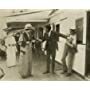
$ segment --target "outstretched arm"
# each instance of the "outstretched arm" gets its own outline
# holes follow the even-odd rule
[[[73,48],[73,44],[72,44],[67,41],[66,43],[69,47]]]
[[[61,33],[58,33],[58,36],[63,38],[67,39],[68,36]]]
[[[35,39],[41,42],[43,42],[47,40],[48,38],[46,33],[45,33],[43,38],[41,39],[39,38]]]

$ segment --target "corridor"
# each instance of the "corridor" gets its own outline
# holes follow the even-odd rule
[[[72,76],[68,77],[64,76],[66,75],[60,74],[62,68],[60,64],[56,63],[56,74],[54,75],[50,74],[52,73],[47,74],[43,74],[43,73],[45,70],[45,64],[46,66],[45,58],[47,58],[43,55],[40,57],[36,57],[36,55],[33,55],[33,71],[32,69],[33,73],[33,76],[29,78],[23,79],[21,78],[18,72],[18,65],[15,67],[7,68],[6,65],[6,61],[4,60],[0,60],[0,67],[2,67],[3,68],[5,72],[5,76],[0,80],[5,81],[79,81],[83,80],[81,77],[74,73]]]

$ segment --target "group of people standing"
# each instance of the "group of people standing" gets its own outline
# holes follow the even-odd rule
[[[17,61],[16,52],[18,52],[19,66],[19,72],[22,78],[26,78],[32,76],[32,60],[33,42],[35,39],[34,37],[34,27],[30,24],[26,24],[25,27],[20,34],[16,35],[18,36],[16,38],[13,32],[12,34],[11,28],[9,28],[6,30],[5,30],[7,33],[7,37],[5,39],[6,53],[7,57],[6,64],[7,62],[7,67],[11,67],[17,65]],[[46,51],[46,56],[47,58],[46,63],[47,61],[46,67],[46,71],[42,74],[45,74],[50,73],[50,62],[51,64],[51,71],[52,69],[51,73],[53,74],[55,74],[55,64],[56,50],[58,50],[58,38],[61,37],[67,40],[66,41],[64,48],[64,51],[62,57],[63,70],[62,74],[66,73],[67,76],[70,76],[72,73],[73,60],[76,52],[77,52],[76,37],[76,29],[70,29],[70,35],[68,36],[65,35],[55,31],[56,30],[51,30],[51,26],[50,25],[46,25],[46,32],[44,34],[43,38],[40,38],[36,39],[37,40],[41,43],[44,43],[42,42],[46,41],[45,48],[44,46],[44,51]],[[68,55],[68,67],[66,63],[66,58]]]
[[[19,72],[23,79],[24,78],[25,78],[29,76],[32,76],[32,72],[31,74],[32,70],[32,41],[34,36],[33,35],[33,31],[34,29],[31,24],[26,24],[24,29],[19,33],[16,34],[16,36],[13,32],[11,27],[9,28],[6,29],[8,30],[4,30],[7,32],[7,37],[5,39],[6,52],[7,58],[6,63],[8,68],[10,68],[17,65],[19,66]]]

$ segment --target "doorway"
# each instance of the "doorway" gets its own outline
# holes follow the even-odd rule
[[[87,13],[87,29],[86,34],[87,32],[86,39],[86,75],[90,75],[90,11],[88,12]]]
[[[56,27],[56,32],[59,33],[60,33],[60,24],[57,24]],[[57,41],[59,41],[59,37],[57,37]]]

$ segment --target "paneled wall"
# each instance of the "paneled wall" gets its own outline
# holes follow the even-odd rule
[[[86,53],[85,55],[86,48],[86,44],[85,46],[86,42],[86,11],[84,10],[58,10],[57,12],[52,15],[50,20],[49,22],[50,24],[54,23],[55,25],[60,24],[60,31],[59,29],[60,33],[66,34],[65,35],[69,34],[69,29],[72,28],[76,28],[76,20],[83,18],[81,19],[83,19],[82,28],[83,29],[82,36],[83,36],[82,43],[78,43],[77,47],[78,45],[78,52],[75,57],[74,62],[73,69],[77,72],[84,76],[85,74],[85,57]],[[63,52],[64,47],[65,39],[64,39],[60,37],[60,39],[58,43],[59,47],[59,50],[57,51],[56,60],[61,63],[62,63],[61,60]]]

